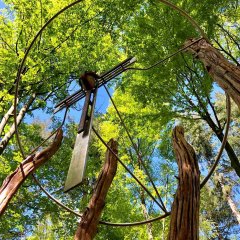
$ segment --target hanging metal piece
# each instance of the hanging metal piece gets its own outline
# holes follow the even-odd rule
[[[128,69],[126,68],[137,60],[133,57],[130,57],[110,70],[99,76],[93,72],[85,72],[85,74],[80,77],[81,90],[80,90],[69,96],[55,106],[54,114],[59,111],[66,107],[68,107],[75,103],[84,97],[86,97],[85,100],[78,129],[78,132],[75,143],[72,157],[68,172],[68,173],[64,188],[64,193],[72,189],[81,183],[84,176],[88,154],[88,150],[92,125],[94,110],[98,88],[102,86],[109,81],[119,75]]]
[[[68,172],[66,181],[65,183],[64,192],[66,192],[72,189],[81,183],[85,172],[88,154],[88,150],[93,119],[94,113],[94,109],[96,101],[97,93],[98,88],[97,87],[92,90],[88,90],[86,93],[86,96],[84,105],[79,126],[78,128],[78,132],[75,143],[71,161]]]

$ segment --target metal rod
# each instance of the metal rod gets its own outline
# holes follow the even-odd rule
[[[229,95],[226,92],[226,100],[227,116],[227,120],[225,133],[223,139],[222,144],[219,151],[215,161],[206,177],[204,179],[201,183],[200,186],[200,190],[204,186],[212,175],[216,168],[221,157],[227,141],[227,138],[230,125],[231,115],[231,103]]]
[[[128,168],[120,159],[114,152],[107,144],[98,133],[95,129],[96,128],[92,127],[93,131],[100,140],[108,149],[117,159],[120,163],[125,169],[133,178],[144,190],[152,199],[165,213],[165,210],[161,205],[150,192],[142,183]]]
[[[147,169],[137,148],[135,143],[134,142],[126,125],[124,121],[121,116],[121,115],[116,106],[115,103],[112,98],[106,86],[104,84],[104,87],[114,107],[121,122],[123,126],[124,127],[127,134],[138,157],[138,158],[142,165],[146,174],[148,177],[159,199],[164,210],[164,212],[167,212],[167,210],[158,191]]]

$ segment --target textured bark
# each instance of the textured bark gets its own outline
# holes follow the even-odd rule
[[[8,204],[21,185],[31,173],[32,173],[39,167],[43,164],[53,156],[60,146],[62,139],[63,135],[62,134],[62,130],[59,130],[52,144],[41,152],[28,156],[13,173],[6,178],[3,183],[0,189],[0,216],[3,214]]]
[[[0,144],[0,154],[2,154],[8,143],[14,134],[15,132],[15,124],[13,123],[10,129],[5,135],[1,141]],[[17,125],[19,125],[24,117],[26,112],[31,105],[35,99],[36,98],[36,94],[33,94],[28,101],[27,104],[24,105],[17,116]]]
[[[223,176],[218,176],[218,180],[222,190],[223,194],[225,197],[228,203],[228,204],[231,209],[233,214],[240,225],[240,212],[239,212],[237,207],[231,196],[231,194],[229,190],[230,189],[225,188],[223,181]]]
[[[148,210],[147,210],[144,194],[143,189],[140,190],[141,198],[140,196],[141,200],[141,204],[142,210],[145,220],[148,220],[149,218]],[[153,240],[152,228],[152,224],[151,223],[147,223],[149,224],[146,224],[148,236],[148,240]]]
[[[105,204],[105,199],[109,188],[116,173],[117,167],[117,160],[115,156],[114,156],[108,149],[106,153],[105,162],[103,168],[99,176],[92,196],[89,204],[87,208],[84,213],[80,222],[74,238],[76,240],[89,240],[93,239],[96,234],[97,230],[97,226],[103,209]],[[111,149],[117,154],[117,142],[111,139],[108,144]]]
[[[2,132],[5,126],[6,125],[9,118],[13,113],[14,109],[14,105],[12,105],[9,109],[8,111],[3,117],[0,124],[0,137],[2,134]]]
[[[179,185],[173,202],[171,214],[170,229],[168,237],[168,240],[199,240],[199,216],[200,194],[200,174],[196,157],[194,150],[187,142],[184,138],[184,132],[182,127],[176,126],[173,132],[173,146],[177,161],[179,170]]]
[[[231,162],[231,167],[235,170],[236,174],[240,177],[240,163],[238,158],[235,152],[229,142],[227,140],[225,147],[225,149],[229,158]],[[216,135],[218,139],[222,142],[224,136],[222,130],[218,128],[211,118],[210,116],[206,116],[206,118],[205,119],[208,124]]]
[[[186,50],[192,54],[201,61],[202,61],[209,74],[213,79],[224,91],[228,93],[231,98],[233,99],[240,109],[240,68],[231,63],[215,48],[208,42],[204,38],[191,46]],[[185,42],[185,46],[196,40],[194,39],[190,39]]]

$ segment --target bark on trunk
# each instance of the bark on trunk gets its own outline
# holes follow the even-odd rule
[[[240,214],[236,205],[234,201],[232,200],[230,191],[225,188],[223,182],[223,176],[218,176],[218,180],[221,187],[223,193],[227,201],[229,206],[231,209],[233,214],[237,220],[240,225]]]
[[[105,204],[105,199],[110,186],[115,175],[117,170],[117,160],[115,156],[114,156],[108,149],[106,153],[105,162],[103,168],[98,178],[92,197],[88,206],[84,213],[80,222],[74,238],[76,240],[92,240],[96,234],[97,230],[97,226],[103,209]],[[108,144],[111,149],[117,154],[117,142],[111,139]]]
[[[225,149],[231,162],[231,167],[235,170],[236,174],[240,177],[240,164],[239,160],[232,147],[227,140],[225,147]],[[218,128],[210,117],[206,117],[205,120],[206,120],[208,124],[216,135],[218,139],[222,142],[223,140],[224,134],[223,136],[222,130]]]
[[[3,138],[0,143],[0,155],[2,154],[8,143],[14,134],[15,132],[15,124],[13,123],[10,129],[5,135]],[[34,93],[30,98],[28,102],[22,108],[19,113],[17,117],[17,125],[19,125],[24,117],[26,112],[33,102],[35,100],[36,96]]]
[[[143,214],[145,219],[148,220],[149,218],[148,210],[147,209],[145,199],[143,190],[141,188],[140,192],[141,191],[140,193],[141,197],[140,196],[141,200],[141,205]],[[147,229],[148,237],[149,240],[153,240],[152,228],[152,224],[151,223],[147,223],[149,224],[146,224]]]
[[[208,72],[215,82],[217,82],[220,87],[229,94],[229,96],[233,99],[240,109],[240,68],[231,63],[215,48],[208,42],[204,38],[191,46],[185,50],[191,53],[203,63]],[[196,40],[194,39],[190,39],[185,42],[185,46]]]
[[[14,105],[12,105],[9,109],[8,111],[3,117],[0,124],[0,137],[2,134],[2,132],[5,126],[6,125],[9,118],[13,113],[14,109]]]
[[[43,164],[53,156],[60,146],[62,139],[63,135],[62,134],[62,130],[59,130],[52,144],[41,152],[28,156],[13,173],[6,178],[3,183],[0,189],[0,216],[3,214],[8,204],[21,185],[31,173],[32,173],[39,167]]]
[[[168,240],[199,240],[199,216],[200,194],[200,174],[196,157],[194,150],[187,142],[184,138],[184,131],[182,127],[176,126],[173,132],[173,146],[177,161],[178,162],[179,174],[178,181],[179,179],[179,185],[173,202],[171,214],[170,229],[168,237]]]

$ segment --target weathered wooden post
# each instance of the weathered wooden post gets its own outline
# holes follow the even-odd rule
[[[63,134],[62,129],[60,129],[51,145],[42,151],[35,154],[33,154],[27,157],[14,172],[7,177],[6,178],[0,188],[0,216],[2,215],[7,207],[8,204],[17,191],[21,185],[27,178],[32,173],[43,164],[53,156],[59,148],[61,144],[63,136]]]
[[[117,170],[117,158],[108,150],[106,151],[105,162],[103,168],[99,176],[94,189],[93,194],[90,201],[88,206],[85,211],[80,222],[74,238],[76,240],[92,240],[96,234],[97,230],[98,223],[103,209],[105,204],[105,199],[110,186],[115,175]],[[108,144],[111,149],[117,154],[117,142],[111,139]]]
[[[186,51],[192,54],[203,63],[205,67],[209,74],[215,82],[217,82],[220,87],[233,99],[240,109],[240,67],[235,65],[230,62],[215,48],[208,42],[204,38],[189,47]],[[195,41],[195,39],[188,39],[184,45],[186,46]]]
[[[188,144],[184,137],[184,131],[182,126],[176,126],[173,131],[173,146],[177,161],[179,170],[179,175],[178,177],[179,183],[172,207],[171,214],[170,229],[168,237],[168,240],[199,240],[199,217],[200,195],[200,174],[198,164],[194,150],[192,146]]]

